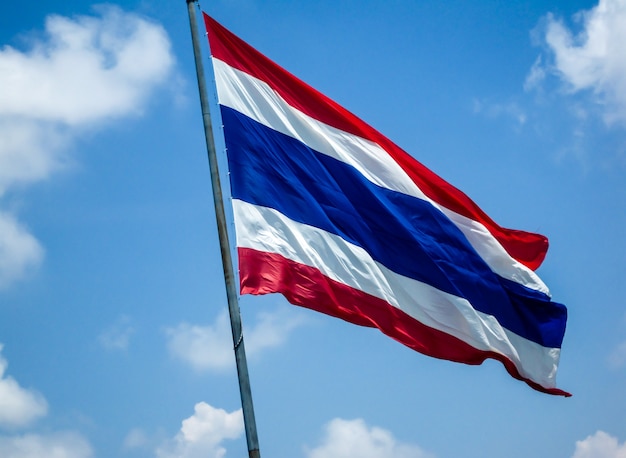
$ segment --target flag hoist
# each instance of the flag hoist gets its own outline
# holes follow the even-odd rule
[[[218,232],[227,296],[228,305],[238,378],[249,458],[260,458],[260,453],[245,350],[244,340],[232,259],[227,229],[226,219],[214,139],[201,50],[200,45],[195,6],[196,0],[186,0],[189,18],[194,56],[198,83],[203,121],[212,185],[213,196],[216,214]]]

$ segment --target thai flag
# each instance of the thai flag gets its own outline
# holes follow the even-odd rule
[[[500,227],[463,193],[440,178],[372,127],[259,53],[208,16],[204,15],[211,51],[228,159],[242,294],[282,293],[289,302],[364,326],[375,327],[410,348],[430,356],[476,365],[489,358],[501,361],[511,375],[538,390],[553,394],[570,395],[556,387],[555,379],[566,320],[566,307],[551,301],[548,289],[534,271],[541,263],[549,246],[546,237]]]

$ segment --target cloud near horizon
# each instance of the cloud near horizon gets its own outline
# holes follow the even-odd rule
[[[8,437],[0,437],[0,455],[4,458],[32,458],[39,457],[62,458],[92,458],[94,454],[91,446],[87,440],[77,433],[73,432],[58,432],[45,435],[39,434],[27,434]]]
[[[309,458],[434,458],[436,456],[415,445],[398,441],[390,431],[375,426],[369,427],[363,419],[348,420],[335,418],[325,425],[322,439],[316,448],[304,447],[302,457]],[[174,437],[161,443],[155,450],[156,458],[224,458],[227,454],[227,450],[223,445],[225,441],[238,439],[244,435],[244,423],[241,409],[230,412],[212,406],[203,401],[194,405],[194,414],[182,421],[181,428]],[[147,443],[144,432],[136,430],[128,435],[133,437],[132,442],[137,443],[136,447],[142,447]]]
[[[182,425],[176,436],[156,449],[156,458],[223,458],[226,454],[226,449],[220,444],[227,439],[236,439],[244,433],[243,415],[241,409],[229,413],[222,409],[216,408],[204,402],[199,402],[194,407],[194,414],[182,421]]]
[[[19,428],[28,426],[38,419],[46,415],[48,410],[48,405],[44,397],[35,391],[21,387],[17,381],[6,373],[8,366],[8,361],[3,357],[2,352],[4,345],[0,343],[0,427],[11,428]]]
[[[44,250],[36,239],[8,208],[9,193],[48,178],[69,164],[68,146],[87,129],[95,129],[115,119],[140,115],[154,89],[166,81],[175,66],[168,35],[160,25],[112,6],[100,6],[95,9],[97,15],[68,17],[53,15],[46,17],[44,36],[29,40],[27,49],[22,50],[6,45],[0,48],[0,136],[3,140],[0,144],[0,289],[6,289],[42,262]]]
[[[325,434],[319,446],[306,452],[306,458],[349,458],[353,457],[368,458],[434,458],[434,456],[415,445],[403,443],[397,440],[390,431],[375,426],[370,427],[361,419],[347,420],[336,417],[325,426]]]
[[[626,458],[626,443],[619,443],[618,439],[602,431],[597,431],[594,435],[590,435],[586,439],[576,442],[576,446],[574,454],[571,458]]]
[[[36,434],[27,432],[22,434],[0,435],[0,456],[4,458],[29,458],[46,456],[64,458],[90,458],[94,455],[90,444],[80,433],[72,431],[59,431],[42,434]],[[2,356],[3,344],[0,344],[0,429],[6,429],[12,432],[19,428],[23,429],[31,426],[38,420],[46,416],[48,412],[48,404],[43,395],[31,389],[23,388],[13,377],[6,375],[8,364],[7,360]]]

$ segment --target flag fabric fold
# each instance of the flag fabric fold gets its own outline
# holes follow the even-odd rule
[[[556,387],[556,374],[567,316],[566,307],[551,300],[548,289],[534,271],[544,259],[549,244],[545,236],[500,227],[461,191],[444,181],[372,127],[268,59],[205,14],[204,19],[208,34],[227,151],[242,294],[281,293],[292,303],[364,326],[375,327],[405,345],[429,356],[477,365],[489,357],[501,361],[510,374],[538,390],[553,394],[570,395]]]

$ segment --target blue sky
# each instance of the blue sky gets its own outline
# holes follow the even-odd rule
[[[626,239],[626,17],[626,1],[428,2],[216,1],[201,4],[205,11],[265,54],[373,125],[441,176],[466,192],[501,225],[547,234],[552,246],[539,272],[555,299],[569,306],[569,318],[558,376],[558,386],[574,394],[568,399],[538,393],[508,376],[499,363],[490,361],[477,368],[424,357],[373,331],[288,305],[280,296],[242,297],[241,305],[262,456],[292,458],[387,457],[620,457],[626,455]],[[196,84],[186,8],[184,1],[128,1],[96,6],[83,1],[4,2],[0,9],[0,457],[46,456],[54,446],[67,457],[236,457],[246,453]]]

